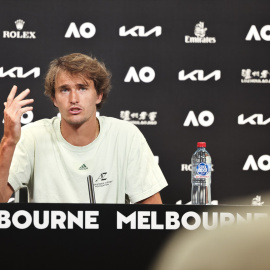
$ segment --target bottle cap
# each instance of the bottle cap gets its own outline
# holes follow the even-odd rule
[[[206,145],[206,142],[197,142],[197,147],[204,147],[205,149]]]

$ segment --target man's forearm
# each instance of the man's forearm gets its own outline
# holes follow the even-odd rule
[[[10,197],[11,196],[13,191],[9,185],[8,184],[8,179],[9,171],[12,159],[15,149],[16,145],[10,142],[7,138],[3,137],[3,138],[0,145],[0,202],[7,202]]]
[[[136,203],[141,204],[162,204],[162,202],[161,197],[159,192],[157,193],[152,196],[150,196],[150,197]]]
[[[25,106],[32,103],[33,103],[34,99],[25,99],[30,92],[29,88],[21,92],[16,98],[17,86],[14,85],[11,90],[7,98],[7,101],[3,103],[5,107],[4,114],[4,135],[1,142],[0,147],[0,202],[6,202],[12,194],[13,190],[7,181],[8,181],[9,170],[16,145],[20,139],[21,133],[21,122],[20,124],[21,117],[25,112],[33,110],[33,106]]]

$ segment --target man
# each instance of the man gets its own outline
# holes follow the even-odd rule
[[[89,196],[87,176],[92,175],[96,203],[123,203],[127,202],[138,203],[149,203],[158,204],[162,203],[159,191],[167,185],[166,181],[149,148],[144,137],[136,127],[128,122],[108,117],[102,117],[96,118],[96,110],[100,108],[106,99],[110,90],[110,73],[106,70],[105,65],[90,57],[82,54],[75,53],[58,58],[52,61],[45,79],[45,94],[49,96],[61,114],[61,121],[58,117],[40,120],[23,127],[21,132],[20,118],[22,114],[33,109],[29,104],[33,103],[33,99],[25,99],[31,90],[27,89],[15,97],[17,86],[13,87],[5,103],[4,118],[4,133],[0,149],[0,198],[2,202],[6,202],[12,194],[24,185],[28,186],[31,202],[74,203],[89,203]]]

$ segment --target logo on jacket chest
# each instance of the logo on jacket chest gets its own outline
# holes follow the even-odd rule
[[[112,182],[113,181],[108,179],[108,173],[106,172],[104,172],[100,174],[94,181],[94,185],[96,188],[100,187],[104,187],[109,186]]]

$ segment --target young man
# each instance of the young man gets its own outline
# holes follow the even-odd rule
[[[127,122],[108,117],[103,117],[96,118],[96,110],[100,108],[106,99],[110,90],[110,74],[102,63],[86,55],[75,53],[58,58],[51,62],[45,81],[45,94],[49,96],[61,114],[61,120],[57,117],[37,121],[21,128],[20,119],[23,113],[33,109],[29,104],[33,103],[33,99],[25,99],[31,90],[27,89],[15,97],[17,86],[13,87],[5,103],[4,118],[4,134],[0,148],[0,200],[5,203],[12,194],[24,185],[28,186],[31,202],[67,203],[89,203],[89,194],[87,176],[92,175],[96,203],[119,203],[132,202],[160,204],[161,200],[159,192],[167,183],[144,137],[135,126]]]

